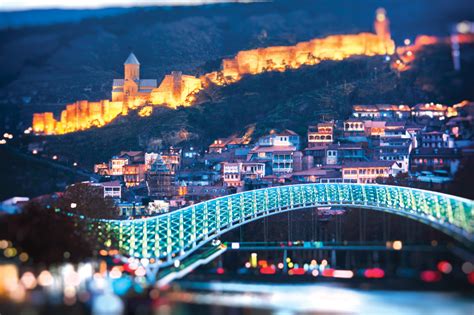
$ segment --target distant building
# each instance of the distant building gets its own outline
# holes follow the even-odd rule
[[[98,174],[102,176],[105,176],[110,175],[109,165],[106,163],[99,163],[94,165],[94,173]]]
[[[452,148],[453,146],[453,140],[451,139],[450,138],[448,134],[438,131],[431,131],[429,132],[421,132],[419,136],[419,143],[418,147],[425,148]]]
[[[440,104],[431,103],[428,103],[424,104],[416,104],[412,110],[412,114],[414,117],[421,118],[426,118],[445,119],[447,116],[448,110],[448,106]]]
[[[137,186],[144,182],[145,178],[146,166],[145,164],[134,164],[130,165],[124,165],[123,168],[123,179],[125,183],[126,187],[132,187]]]
[[[159,197],[160,199],[169,198],[177,194],[177,188],[175,182],[175,173],[170,170],[160,156],[159,156],[152,165],[150,169],[146,175],[146,183],[149,195],[152,196]]]
[[[128,165],[129,161],[128,158],[124,157],[113,157],[109,162],[109,174],[112,176],[122,176],[123,174],[123,167],[124,165]]]
[[[122,189],[121,185],[119,181],[109,181],[111,182],[93,183],[90,185],[95,186],[102,187],[103,189],[103,198],[110,197],[114,199],[121,199],[122,197]]]
[[[121,151],[119,155],[117,156],[120,158],[125,158],[129,161],[128,164],[143,163],[144,163],[144,152],[142,151]]]
[[[423,147],[412,150],[410,157],[410,168],[411,172],[446,170],[451,174],[455,174],[458,168],[462,154],[461,150],[454,148],[434,148],[430,147],[424,148]]]
[[[319,167],[315,167],[303,171],[295,172],[291,174],[291,178],[292,182],[299,183],[314,183],[321,182],[325,179],[341,178],[341,173],[334,169],[327,169]]]
[[[127,101],[130,99],[140,98],[147,99],[153,89],[157,88],[157,79],[140,79],[140,63],[134,54],[132,52],[124,63],[124,79],[113,79],[112,96],[112,101]]]
[[[273,129],[268,135],[260,137],[257,142],[257,146],[263,147],[274,146],[282,147],[285,146],[293,146],[298,151],[300,147],[300,136],[293,131],[287,129],[279,133]]]
[[[226,186],[235,187],[243,187],[245,179],[260,179],[265,176],[265,164],[256,162],[234,162],[236,163],[228,162],[222,162],[222,175],[223,181]]]
[[[407,119],[411,117],[411,108],[407,105],[378,104],[374,105],[353,105],[353,115],[355,118],[376,120],[385,119],[393,119],[400,120]]]
[[[372,183],[376,183],[376,179],[380,177],[385,177],[394,176],[397,172],[399,168],[396,162],[392,161],[368,161],[366,162],[355,162],[349,163],[342,165],[342,176],[343,180],[361,184]]]
[[[334,127],[335,127],[333,122],[327,122],[323,123],[319,123],[315,126],[308,126],[308,147],[312,147],[320,145],[324,145],[328,144],[333,143],[334,139]]]

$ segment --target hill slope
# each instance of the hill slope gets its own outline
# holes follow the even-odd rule
[[[52,153],[70,157],[86,165],[105,160],[122,150],[131,149],[155,149],[160,146],[191,144],[198,146],[208,146],[215,138],[243,132],[250,124],[256,124],[255,137],[273,128],[288,128],[294,130],[304,136],[308,125],[324,119],[345,119],[350,113],[352,104],[363,103],[378,103],[413,104],[432,101],[450,104],[466,99],[474,99],[474,91],[468,87],[474,86],[474,78],[468,74],[474,67],[474,47],[463,47],[463,70],[458,73],[453,72],[449,47],[443,45],[430,47],[421,52],[412,69],[399,74],[393,71],[382,57],[358,57],[339,62],[324,62],[319,65],[281,73],[271,72],[244,78],[236,84],[222,87],[215,86],[201,92],[199,96],[199,105],[173,110],[157,106],[150,117],[142,118],[133,112],[102,128],[60,136],[47,136],[47,150]]]

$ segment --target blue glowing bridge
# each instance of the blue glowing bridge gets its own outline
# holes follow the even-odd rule
[[[113,237],[106,242],[113,244],[123,255],[142,258],[154,258],[164,266],[184,258],[211,240],[239,226],[258,219],[283,212],[314,207],[330,206],[372,209],[404,216],[429,225],[459,240],[470,247],[474,244],[474,201],[462,198],[435,192],[396,186],[353,184],[302,184],[267,188],[239,193],[203,202],[152,218],[132,220],[114,220],[102,221],[100,225]]]

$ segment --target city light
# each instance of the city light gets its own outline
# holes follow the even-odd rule
[[[392,247],[395,250],[401,250],[403,246],[402,242],[398,240],[396,241],[394,241]]]
[[[252,268],[256,268],[257,266],[257,253],[251,253],[250,263]]]

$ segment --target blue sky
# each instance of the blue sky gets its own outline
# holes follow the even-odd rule
[[[64,8],[62,9],[97,8],[117,6],[124,7],[138,6],[157,5],[196,5],[208,3],[225,2],[235,2],[231,0],[134,0],[136,1],[128,0],[0,0],[0,11],[35,9]]]

